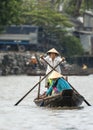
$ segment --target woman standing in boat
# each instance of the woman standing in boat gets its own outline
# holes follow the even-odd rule
[[[40,59],[41,57],[41,62],[45,63],[44,60],[46,60],[53,68],[58,64],[59,64],[60,61],[63,60],[62,64],[64,65],[66,62],[64,57],[61,58],[61,57],[58,51],[54,48],[51,49],[47,52],[47,56],[45,57],[41,56]],[[48,74],[52,69],[49,65],[47,65],[46,74]],[[58,66],[57,66],[55,70],[60,73],[61,73],[60,65]],[[48,78],[47,76],[45,83],[45,87],[49,86],[48,85]]]

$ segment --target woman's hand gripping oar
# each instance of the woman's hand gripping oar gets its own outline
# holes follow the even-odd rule
[[[91,106],[90,102],[89,104],[88,101],[82,96],[85,103],[89,106]],[[74,87],[67,81],[72,88],[76,93],[80,95]],[[42,57],[42,58],[53,70],[53,67]]]
[[[44,76],[39,82],[35,84],[33,88],[31,88],[19,101],[14,105],[16,106],[29,94],[39,83],[40,85],[40,82],[44,80],[53,70],[55,70],[58,65],[61,64],[62,60],[63,61],[62,59],[59,63],[59,64],[58,64],[53,68],[52,69],[49,73]]]

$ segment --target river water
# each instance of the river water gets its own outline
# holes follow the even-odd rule
[[[57,109],[47,108],[37,107],[34,103],[33,101],[34,99],[37,95],[37,87],[23,100],[16,106],[13,105],[18,101],[39,81],[39,77],[22,75],[24,76],[7,76],[5,77],[1,76],[0,79],[0,130],[41,130],[39,129],[46,130],[93,130],[93,79],[93,75],[85,76],[70,76],[69,75],[68,80],[77,91],[85,97],[85,98],[92,106],[89,106],[84,102],[81,109],[67,109],[55,108]],[[41,84],[42,89],[44,90],[44,80]]]

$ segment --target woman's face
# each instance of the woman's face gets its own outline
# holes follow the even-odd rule
[[[56,56],[56,53],[50,53],[50,56],[53,60]]]

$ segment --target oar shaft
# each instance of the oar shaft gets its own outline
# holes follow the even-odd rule
[[[55,69],[57,68],[53,69],[53,65],[52,67],[42,56],[42,58],[44,61],[45,62],[54,70],[57,70]]]
[[[41,82],[39,81],[36,85],[25,94],[15,105],[15,106],[19,104],[31,91]]]
[[[38,93],[37,97],[39,100],[40,92],[40,88],[41,84],[39,83],[38,89]],[[41,79],[41,75],[39,78],[39,82]]]
[[[19,101],[15,104],[15,106],[19,104],[31,91],[42,81],[54,70],[55,70],[55,69],[60,63],[61,65],[62,59],[59,63],[59,64],[58,64],[48,73],[37,83],[36,83],[34,87],[29,90]]]
[[[80,95],[78,91],[68,82],[69,84],[76,93]],[[91,106],[89,102],[88,104],[88,100],[87,102],[86,99],[81,95],[83,98],[83,99],[88,106]]]
[[[91,106],[91,104],[84,99],[83,99],[88,106]],[[84,97],[83,96],[83,98],[84,98]]]
[[[37,54],[35,54],[35,56],[37,60],[39,67],[42,68],[42,66],[38,58]]]

